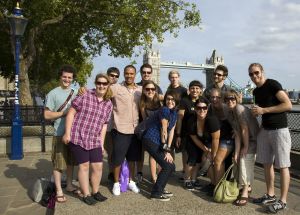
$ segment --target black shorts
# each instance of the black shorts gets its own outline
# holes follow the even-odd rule
[[[196,164],[200,164],[202,160],[202,156],[203,152],[192,140],[193,139],[189,138],[190,137],[186,138],[186,150],[188,155],[187,164],[190,166],[195,166]]]
[[[69,145],[70,150],[73,154],[75,159],[78,164],[87,163],[85,162],[95,163],[102,162],[102,147],[95,148],[93,149],[87,150],[83,148],[79,145],[76,145],[70,142]]]
[[[119,132],[115,129],[114,128],[111,132],[112,136],[112,140],[114,145],[112,152],[112,165],[117,166],[121,165],[125,158],[126,158],[127,161],[140,161],[141,159],[141,154],[142,144],[138,140],[135,134],[124,134]]]

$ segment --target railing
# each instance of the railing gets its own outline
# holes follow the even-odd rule
[[[42,144],[45,143],[45,136],[49,133],[48,128],[51,122],[45,120],[43,114],[43,106],[21,106],[20,109],[21,117],[23,121],[23,126],[36,126],[39,128],[31,131],[34,132],[30,132],[32,136],[41,136],[42,140]],[[300,152],[300,111],[289,111],[287,117],[288,115],[288,124],[290,131],[292,142],[292,150]],[[13,117],[14,107],[12,106],[4,107],[6,106],[0,106],[0,137],[7,136],[9,134],[3,134],[3,127],[11,126],[11,124]],[[25,137],[26,133],[23,128],[23,134]]]
[[[51,134],[53,129],[48,125],[51,125],[51,122],[47,121],[45,121],[43,114],[44,107],[42,106],[20,106],[20,116],[22,120],[23,124],[23,136],[40,136],[41,138],[42,147],[42,151],[45,151],[45,141],[46,135],[47,135]],[[14,114],[14,106],[0,106],[0,137],[10,137],[11,135],[11,130],[10,126],[11,126]]]

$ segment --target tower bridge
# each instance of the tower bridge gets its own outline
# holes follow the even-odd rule
[[[178,69],[195,70],[199,70],[204,72],[206,76],[206,87],[212,86],[213,82],[213,73],[215,68],[219,65],[224,65],[224,57],[217,55],[216,50],[213,50],[211,57],[206,59],[205,63],[201,64],[194,64],[190,62],[181,63],[173,62],[175,61],[169,62],[165,62],[161,61],[161,56],[159,51],[149,50],[143,55],[143,63],[149,63],[153,69],[153,73],[152,77],[153,81],[159,84],[160,82],[160,69],[163,68]],[[229,76],[225,82],[229,82],[230,86],[237,91],[243,94],[243,97],[251,99],[253,86],[249,82],[246,87],[242,87]]]
[[[160,69],[163,68],[177,69],[198,70],[202,70],[206,75],[206,86],[208,86],[212,85],[212,80],[213,72],[217,65],[224,64],[224,60],[223,57],[219,56],[216,54],[216,50],[213,50],[211,57],[206,59],[206,62],[203,64],[194,64],[190,62],[181,63],[171,62],[165,62],[161,61],[160,51],[149,50],[144,54],[143,59],[143,63],[147,63],[151,65],[153,69],[153,73],[152,78],[158,85],[160,82]]]

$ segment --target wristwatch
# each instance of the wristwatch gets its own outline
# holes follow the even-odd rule
[[[171,153],[171,149],[168,145],[168,144],[165,143],[163,146],[163,150],[166,152]]]

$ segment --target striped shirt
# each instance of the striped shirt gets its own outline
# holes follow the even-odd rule
[[[112,109],[112,104],[111,100],[99,101],[95,94],[95,90],[91,90],[82,96],[77,97],[72,101],[72,106],[77,112],[75,115],[71,130],[71,142],[76,145],[80,145],[83,149],[89,150],[100,147],[102,145],[101,134],[102,129],[104,124],[108,123]]]

